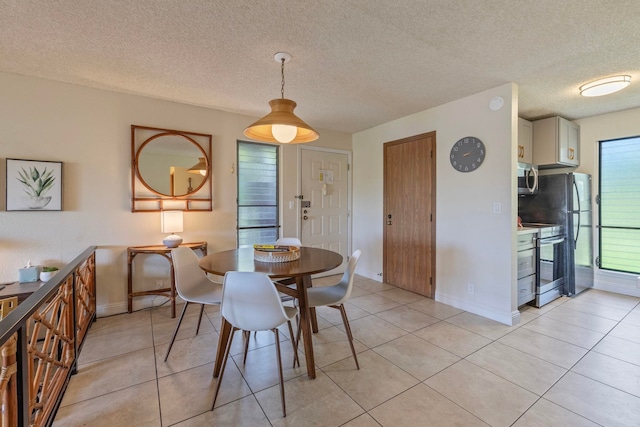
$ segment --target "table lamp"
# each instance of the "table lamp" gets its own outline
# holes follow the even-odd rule
[[[179,246],[182,242],[182,238],[174,233],[183,231],[183,211],[161,211],[161,229],[162,233],[171,233],[162,242],[166,247],[171,248]]]

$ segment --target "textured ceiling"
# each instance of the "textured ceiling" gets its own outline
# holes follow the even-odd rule
[[[510,82],[518,84],[520,116],[532,119],[558,114],[571,120],[640,106],[640,1],[548,0],[313,0],[0,0],[0,71],[147,96],[255,116],[267,114],[269,99],[280,97],[280,66],[272,57],[278,51],[290,52],[294,59],[285,66],[285,96],[298,102],[297,114],[314,127],[351,133]],[[580,97],[577,87],[596,78],[622,73],[632,75],[632,85],[622,92],[598,98]]]

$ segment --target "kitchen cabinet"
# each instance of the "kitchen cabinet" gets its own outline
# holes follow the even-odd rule
[[[517,301],[518,307],[535,299],[535,295],[537,275],[536,248],[537,234],[537,230],[526,229],[518,231],[518,247],[517,258],[518,262],[517,283]]]
[[[529,163],[533,163],[533,129],[532,122],[526,120],[518,117],[518,148],[517,152],[518,158],[518,162]]]
[[[533,122],[533,163],[538,165],[540,169],[546,169],[560,167],[575,167],[579,166],[579,139],[580,131],[578,125],[563,118],[559,117],[550,117],[550,118],[539,120]]]

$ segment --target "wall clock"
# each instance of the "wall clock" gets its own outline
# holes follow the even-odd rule
[[[450,161],[452,166],[459,172],[472,172],[480,167],[484,160],[486,152],[485,147],[482,141],[475,137],[464,137],[457,141],[452,147],[450,154]]]

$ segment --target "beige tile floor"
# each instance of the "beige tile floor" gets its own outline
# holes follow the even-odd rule
[[[264,331],[252,337],[246,365],[242,365],[241,340],[236,339],[215,411],[209,411],[216,382],[211,376],[220,320],[217,307],[208,307],[199,335],[195,336],[198,306],[191,306],[168,361],[162,362],[176,319],[170,319],[168,306],[100,319],[92,325],[79,360],[79,372],[72,378],[54,423],[55,427],[70,426],[327,426],[640,426],[640,299],[590,289],[573,299],[562,298],[540,309],[523,308],[522,323],[509,327],[411,293],[357,276],[354,292],[347,306],[361,369],[356,371],[338,311],[327,308],[318,309],[319,332],[314,336],[314,351],[318,368],[316,380],[307,379],[303,356],[301,368],[291,368],[292,352],[286,327],[281,332],[288,417],[281,416],[273,334]],[[314,285],[326,284],[335,278],[315,279]]]

